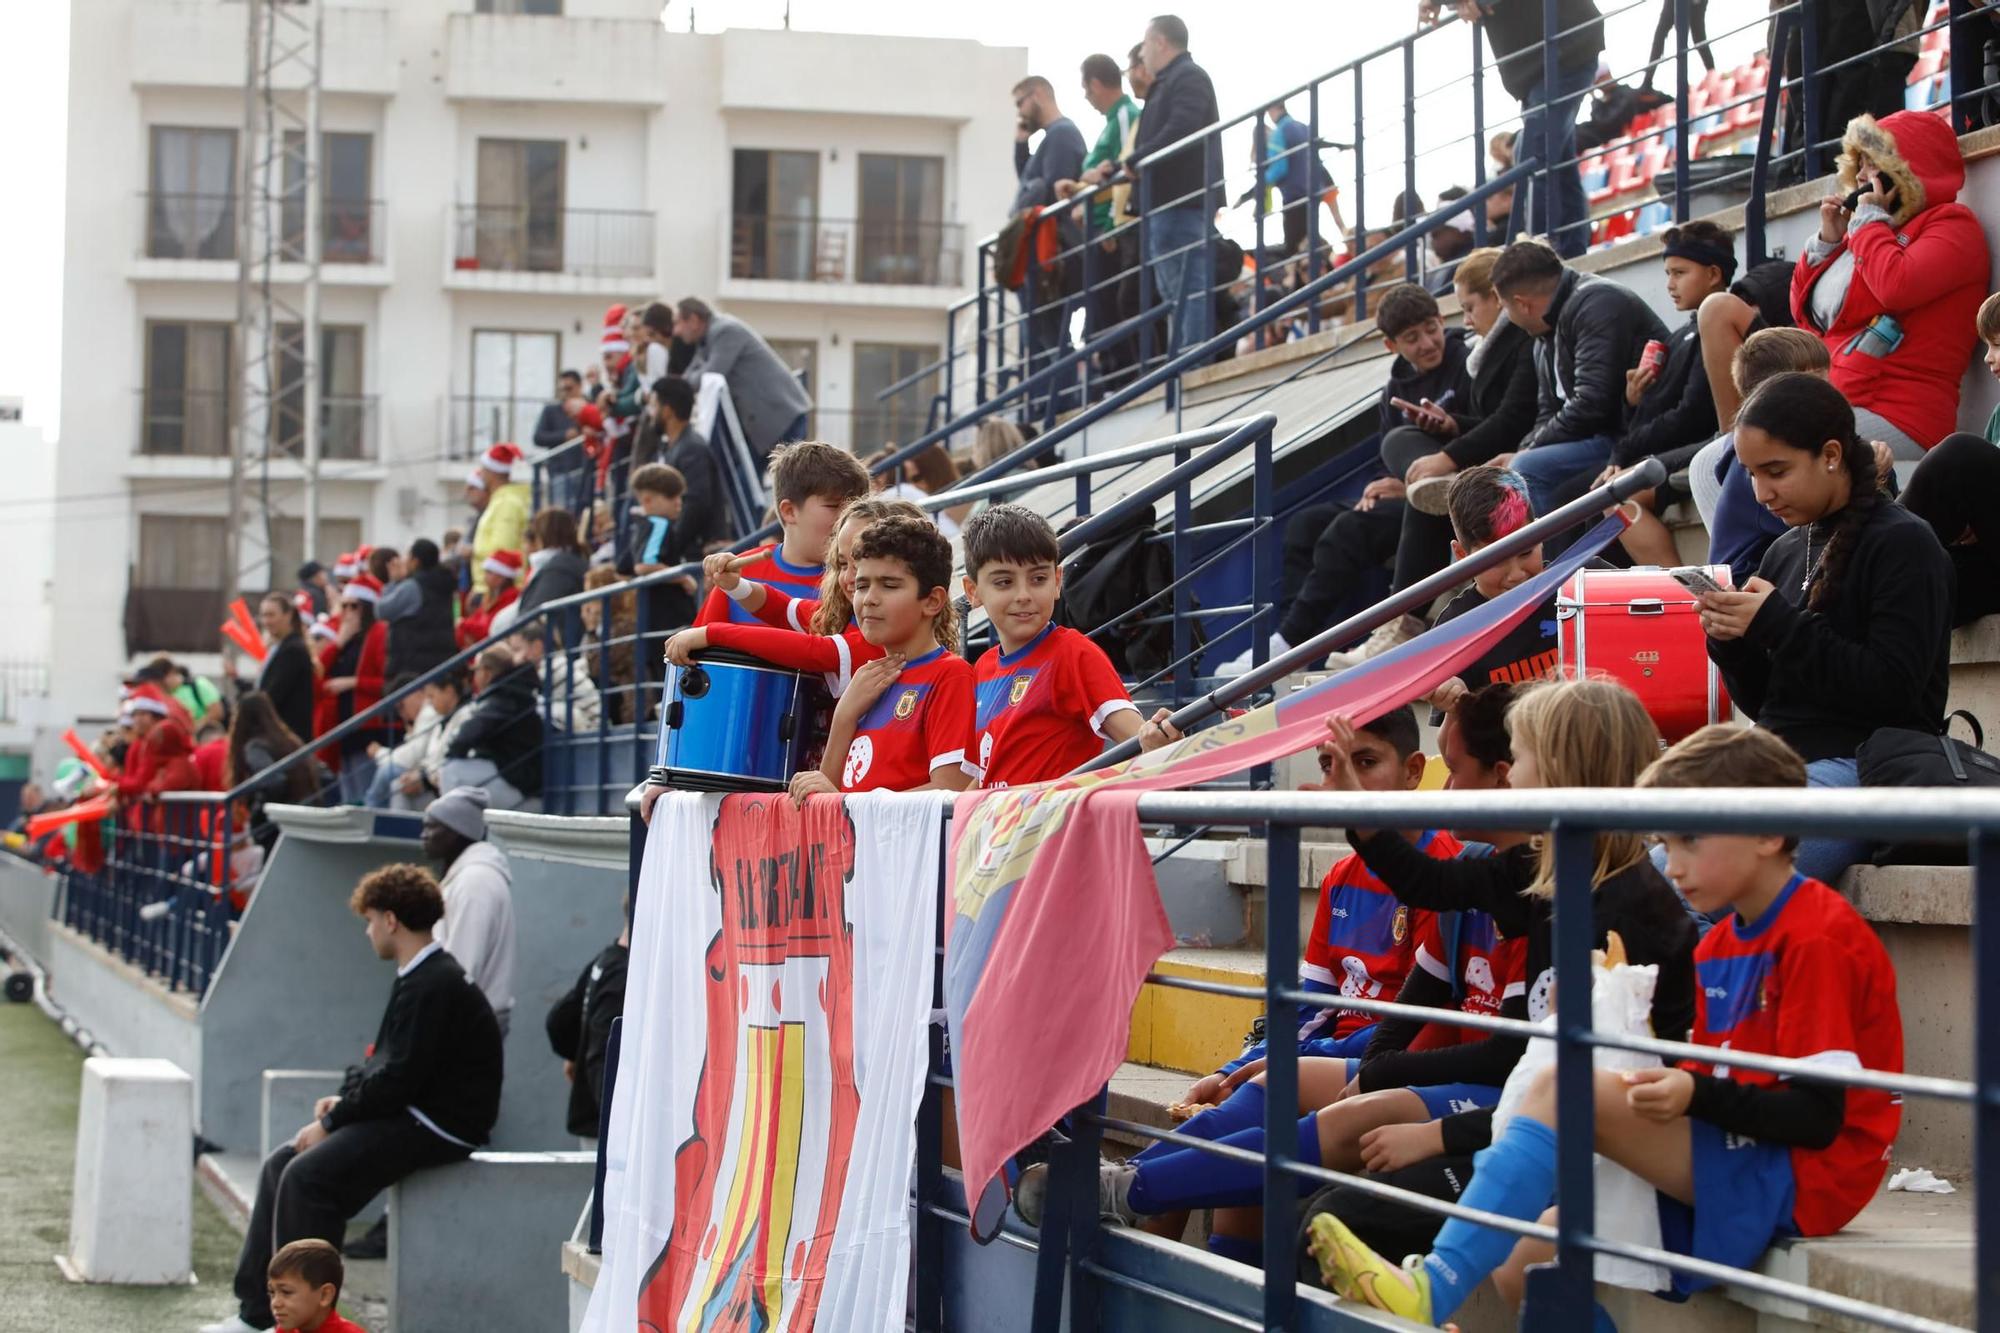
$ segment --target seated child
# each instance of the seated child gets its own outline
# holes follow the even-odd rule
[[[1655,1186],[1666,1249],[1739,1268],[1750,1268],[1777,1237],[1832,1235],[1853,1219],[1879,1188],[1900,1120],[1900,1098],[1887,1092],[1794,1080],[1732,1064],[1724,1060],[1595,1075],[1596,1150]],[[1778,835],[1667,835],[1667,861],[1677,887],[1701,911],[1722,916],[1695,951],[1699,978],[1693,1044],[1892,1073],[1903,1068],[1902,1033],[1892,962],[1868,923],[1835,891],[1794,871],[1795,839]],[[1337,1217],[1323,1214],[1311,1220],[1311,1245],[1330,1289],[1420,1322],[1442,1323],[1488,1274],[1508,1263],[1503,1293],[1518,1299],[1521,1268],[1549,1258],[1549,1247],[1456,1219],[1445,1222],[1430,1254],[1399,1267],[1356,1242]],[[1556,1109],[1552,1068],[1542,1074],[1498,1141],[1481,1154],[1464,1205],[1523,1220],[1544,1216],[1556,1189]],[[1710,726],[1685,739],[1649,767],[1639,785],[1651,788],[1804,787],[1805,765],[1782,740],[1762,729]],[[1674,1288],[1685,1293],[1709,1285],[1704,1279],[1677,1273]]]
[[[1017,504],[998,504],[971,518],[963,531],[964,595],[985,610],[998,640],[977,662],[977,757],[967,760],[967,771],[982,787],[995,788],[1053,780],[1098,756],[1107,740],[1116,743],[1137,737],[1143,749],[1152,749],[1179,735],[1166,727],[1164,707],[1145,723],[1104,651],[1084,634],[1052,622],[1062,584],[1061,557],[1056,533],[1043,517]]]
[[[790,790],[800,802],[812,794],[882,790],[965,789],[971,780],[963,765],[972,736],[975,707],[973,670],[956,652],[957,626],[948,587],[953,561],[951,544],[929,521],[890,517],[873,524],[858,536],[853,547],[855,619],[865,640],[888,654],[858,669],[836,707],[821,767],[796,774]]]
[[[809,597],[817,593],[829,543],[841,511],[848,503],[869,494],[870,484],[866,469],[847,451],[827,443],[808,441],[782,446],[772,454],[769,476],[783,535],[778,545],[767,549],[740,571],[744,579],[779,586],[796,596]],[[725,620],[740,624],[752,623],[755,617],[741,605],[742,584],[735,593],[712,587],[695,623],[701,626]]]
[[[1465,469],[1452,478],[1447,494],[1447,507],[1454,534],[1450,549],[1453,561],[1461,560],[1533,521],[1535,516],[1526,482],[1511,470],[1489,464]],[[1445,710],[1467,691],[1496,682],[1524,683],[1553,672],[1557,661],[1557,618],[1553,600],[1527,617],[1478,660],[1433,692],[1431,700]],[[1538,544],[1489,569],[1448,600],[1434,621],[1440,624],[1470,612],[1543,572],[1543,550]]]
[[[271,1310],[280,1333],[366,1333],[360,1327],[339,1315],[335,1308],[344,1279],[344,1266],[340,1250],[323,1239],[306,1239],[289,1242],[274,1254],[267,1268],[267,1281]]]

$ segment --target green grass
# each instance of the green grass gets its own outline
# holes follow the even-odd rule
[[[196,1186],[193,1190],[193,1259],[198,1281],[194,1287],[168,1288],[74,1285],[63,1279],[53,1257],[67,1248],[82,1052],[32,1005],[0,1003],[0,1331],[11,1333],[102,1333],[106,1330],[190,1330],[234,1312],[231,1283],[239,1247],[239,1235]]]

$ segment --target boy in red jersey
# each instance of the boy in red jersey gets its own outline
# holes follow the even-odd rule
[[[984,608],[999,641],[977,661],[977,742],[966,769],[980,786],[995,788],[1054,780],[1099,755],[1106,741],[1121,742],[1135,737],[1149,750],[1179,736],[1165,726],[1166,708],[1144,723],[1105,654],[1085,634],[1051,623],[1061,586],[1060,552],[1055,532],[1043,517],[1016,504],[999,504],[970,519],[963,532],[965,597]]]
[[[336,1306],[345,1275],[341,1252],[326,1240],[308,1239],[288,1243],[274,1255],[266,1272],[272,1312],[281,1333],[365,1333],[360,1327],[337,1314]]]
[[[870,491],[867,470],[847,451],[823,442],[806,441],[781,447],[771,456],[770,481],[783,534],[782,541],[739,570],[744,579],[777,586],[797,597],[808,598],[817,596],[828,546],[842,507]],[[756,617],[737,603],[737,594],[712,587],[695,623],[701,625],[723,620],[744,624],[755,623]]]
[[[1702,1259],[1748,1269],[1782,1235],[1831,1235],[1852,1220],[1879,1187],[1901,1118],[1899,1096],[1743,1068],[1724,1059],[1595,1076],[1596,1149],[1656,1187],[1665,1248]],[[1793,870],[1794,838],[1732,835],[1667,835],[1667,871],[1693,907],[1721,918],[1696,947],[1697,1006],[1692,1043],[1844,1070],[1902,1071],[1902,1033],[1893,966],[1870,926],[1836,891]],[[1517,1300],[1524,1266],[1548,1260],[1550,1247],[1455,1219],[1444,1225],[1430,1254],[1397,1267],[1360,1244],[1336,1218],[1324,1214],[1311,1221],[1311,1242],[1329,1287],[1339,1293],[1423,1322],[1443,1322],[1491,1271],[1505,1296]],[[1554,1080],[1550,1069],[1536,1081],[1516,1116],[1477,1161],[1477,1173],[1460,1201],[1466,1206],[1527,1220],[1543,1213],[1554,1193],[1556,1158]],[[1646,770],[1638,785],[1653,788],[1804,787],[1804,763],[1780,739],[1761,729],[1710,726],[1681,741]],[[1687,1293],[1709,1283],[1676,1273],[1675,1290]]]
[[[974,696],[972,668],[949,648],[955,637],[955,617],[947,588],[953,561],[950,542],[928,521],[891,517],[875,523],[859,535],[853,548],[855,621],[865,639],[888,654],[858,669],[836,708],[821,768],[796,774],[790,790],[800,802],[812,794],[939,788],[962,790],[971,784],[963,763],[973,730]]]

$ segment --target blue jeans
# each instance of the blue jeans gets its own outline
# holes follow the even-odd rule
[[[1612,441],[1607,435],[1575,441],[1556,441],[1539,444],[1516,454],[1511,466],[1527,483],[1530,499],[1537,517],[1546,515],[1554,508],[1556,489],[1579,474],[1597,475],[1610,460]]]
[[[1160,209],[1146,218],[1145,250],[1159,301],[1169,308],[1171,320],[1171,349],[1175,354],[1206,341],[1212,335],[1211,310],[1214,265],[1211,228],[1202,206],[1197,204]]]
[[[393,784],[404,770],[391,759],[384,759],[377,764],[361,803],[369,808],[380,809],[391,809],[395,792]]]
[[[1526,183],[1530,202],[1528,210],[1515,209],[1513,225],[1518,232],[1525,211],[1530,231],[1548,237],[1554,249],[1566,258],[1584,254],[1589,242],[1588,207],[1577,165],[1559,166],[1550,177],[1538,172]],[[1545,85],[1539,79],[1523,99],[1523,119],[1516,145],[1516,160],[1536,159],[1544,165],[1568,162],[1577,155],[1576,128],[1578,111],[1595,78],[1594,65],[1557,70],[1554,93],[1555,141],[1552,153],[1545,151],[1543,124],[1547,114]],[[1553,225],[1548,216],[1548,198],[1552,193],[1556,202],[1556,217]],[[1557,235],[1553,228],[1566,228]]]
[[[1866,859],[1872,846],[1871,841],[1833,837],[1801,839],[1795,855],[1795,866],[1800,873],[1833,886],[1846,869]],[[1812,761],[1807,764],[1808,788],[1853,789],[1860,787],[1857,762],[1854,758],[1833,758]]]
[[[367,804],[367,796],[376,771],[376,761],[365,752],[358,751],[343,755],[337,782],[341,804],[359,806]]]

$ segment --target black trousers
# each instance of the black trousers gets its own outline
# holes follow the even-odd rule
[[[1928,521],[1951,558],[1957,576],[1952,624],[1956,626],[2000,610],[2000,513],[1993,507],[1993,497],[2000,494],[2000,448],[1978,435],[1958,431],[1937,444],[1918,463],[1900,500],[1906,509]]]
[[[264,1330],[274,1326],[267,1290],[267,1268],[277,1249],[295,1240],[317,1238],[341,1247],[347,1222],[383,1189],[420,1169],[463,1160],[470,1152],[434,1134],[406,1113],[344,1126],[302,1155],[288,1143],[274,1151],[265,1161],[233,1284],[243,1321]]]
[[[1333,1213],[1365,1243],[1383,1257],[1398,1260],[1407,1255],[1428,1253],[1444,1221],[1444,1216],[1357,1190],[1350,1186],[1338,1185],[1322,1189],[1301,1202],[1299,1216],[1298,1279],[1314,1287],[1323,1286],[1318,1266],[1307,1247],[1309,1219],[1320,1213]],[[1440,1155],[1390,1173],[1372,1176],[1375,1180],[1442,1201],[1457,1202],[1474,1174],[1472,1157]]]

